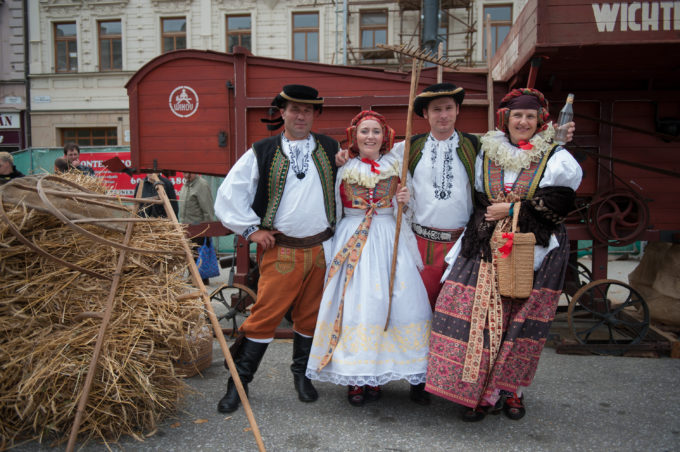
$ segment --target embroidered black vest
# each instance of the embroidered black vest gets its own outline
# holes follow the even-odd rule
[[[529,168],[522,169],[513,185],[512,192],[518,195],[522,199],[532,199],[542,177],[549,159],[559,145],[553,144],[549,151],[545,152],[539,161],[535,162],[531,162]],[[486,195],[490,199],[496,199],[502,193],[504,193],[504,170],[493,162],[490,158],[485,155],[483,163],[483,184]]]
[[[455,131],[458,135],[459,143],[456,151],[460,160],[463,164],[467,173],[470,183],[470,187],[474,188],[475,168],[475,161],[480,148],[480,143],[479,139],[476,135],[468,134],[463,132]],[[416,168],[422,156],[422,151],[425,145],[429,133],[417,135],[412,137],[408,163],[411,176],[413,176]],[[474,200],[473,192],[473,188],[471,195]]]
[[[255,142],[252,147],[256,157],[260,176],[252,208],[261,220],[260,228],[273,230],[273,224],[284,190],[290,162],[281,149],[281,134]],[[339,147],[338,142],[324,135],[311,133],[317,145],[311,156],[319,175],[323,191],[324,205],[328,221],[331,226],[335,226],[335,181],[337,170],[335,163],[335,156]]]

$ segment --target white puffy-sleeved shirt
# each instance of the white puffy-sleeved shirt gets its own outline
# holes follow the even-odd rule
[[[275,230],[292,237],[301,238],[318,234],[330,227],[325,210],[321,181],[316,167],[310,154],[317,146],[311,133],[306,140],[290,141],[291,145],[296,146],[300,153],[297,159],[298,167],[306,169],[304,178],[299,179],[293,164],[289,165],[288,174],[278,210],[273,223]],[[234,165],[217,191],[215,205],[215,214],[226,227],[238,234],[242,234],[247,230],[250,234],[259,227],[261,220],[252,207],[260,177],[256,155],[251,147]],[[283,139],[281,148],[286,157],[291,158],[290,144]]]
[[[430,228],[451,230],[464,227],[468,221],[473,211],[470,182],[466,170],[457,153],[458,141],[458,134],[455,130],[453,135],[445,140],[436,140],[430,133],[427,137],[420,160],[415,169],[410,188],[412,195],[412,201],[408,205],[413,211],[413,222]],[[392,151],[403,161],[404,142],[399,142],[394,147]]]
[[[558,146],[548,160],[542,178],[539,183],[539,188],[552,187],[568,187],[575,190],[579,187],[583,174],[580,165],[566,149]],[[539,268],[547,254],[553,249],[557,248],[559,244],[554,234],[552,234],[547,248],[536,244],[534,254],[534,271]],[[484,192],[483,169],[484,152],[480,150],[475,163],[475,191]],[[446,280],[456,259],[461,251],[462,235],[444,259],[450,265],[442,277],[442,281]],[[512,171],[505,169],[504,174],[504,184],[512,186],[519,175],[519,172]],[[508,149],[514,156],[524,151],[511,145]]]

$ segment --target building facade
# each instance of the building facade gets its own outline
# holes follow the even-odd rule
[[[28,117],[26,110],[26,102],[25,43],[24,2],[19,0],[0,1],[0,151],[12,152],[21,149],[27,145]]]
[[[236,46],[246,47],[254,55],[334,64],[365,65],[402,69],[405,64],[390,51],[379,48],[378,44],[407,44],[419,47],[422,43],[423,24],[429,20],[423,15],[424,6],[435,7],[437,41],[442,42],[444,54],[464,66],[484,65],[484,48],[483,18],[487,12],[493,18],[492,49],[499,45],[525,0],[507,1],[427,0],[371,1],[313,0],[243,0],[236,2],[225,0],[37,0],[27,2],[31,130],[32,146],[60,146],[67,141],[76,141],[83,146],[129,145],[128,99],[124,86],[131,76],[148,61],[163,53],[177,49],[189,48],[229,52]]]

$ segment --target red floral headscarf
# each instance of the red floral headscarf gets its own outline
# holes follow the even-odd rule
[[[548,102],[540,91],[530,88],[520,88],[511,90],[501,101],[496,115],[497,128],[503,132],[508,133],[507,127],[509,119],[510,111],[514,109],[527,108],[535,108],[533,107],[526,107],[527,103],[535,105],[538,112],[538,125],[537,132],[543,131],[547,128],[549,116],[548,106]],[[525,96],[530,98],[526,100]]]
[[[359,155],[359,150],[357,144],[357,139],[356,135],[358,126],[362,121],[369,120],[375,120],[382,126],[383,132],[383,141],[379,151],[381,154],[385,154],[391,150],[394,143],[395,131],[389,126],[387,124],[384,117],[380,114],[371,110],[366,110],[361,112],[352,119],[351,124],[346,130],[348,141],[348,149],[351,157],[355,157]]]

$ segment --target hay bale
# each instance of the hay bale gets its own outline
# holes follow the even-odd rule
[[[31,438],[61,442],[68,439],[102,319],[90,313],[103,313],[112,282],[73,269],[37,253],[32,247],[20,242],[10,229],[7,221],[0,220],[0,384],[0,443],[10,445],[20,439]],[[141,439],[143,433],[154,430],[158,421],[175,411],[188,388],[175,371],[172,362],[191,349],[186,338],[205,326],[202,302],[198,299],[177,301],[177,297],[186,291],[186,263],[181,253],[184,236],[170,220],[151,219],[135,224],[129,246],[150,252],[128,252],[114,300],[114,307],[80,429],[80,439],[98,438],[105,441],[116,440],[123,434]],[[121,250],[78,233],[44,209],[34,207],[21,200],[10,203],[3,197],[2,204],[8,219],[30,241],[51,255],[103,275],[113,276]],[[111,241],[123,243],[124,232],[108,225],[83,224],[83,229]],[[83,186],[90,192],[106,193],[106,188],[99,179],[69,173],[64,178]],[[74,198],[59,200],[76,212],[91,202]],[[0,195],[11,189],[11,182],[0,187]],[[121,217],[119,209],[113,209],[109,217]]]

